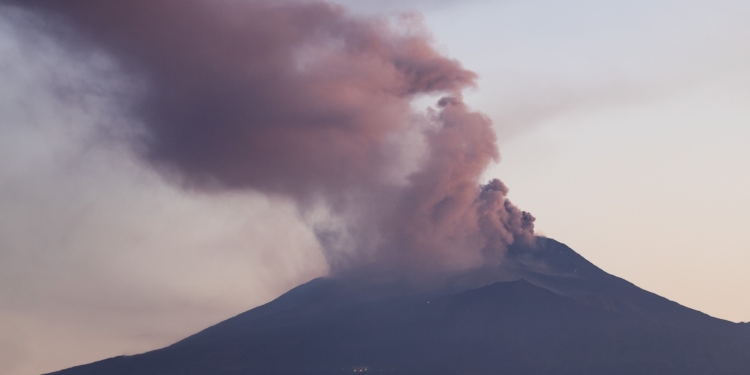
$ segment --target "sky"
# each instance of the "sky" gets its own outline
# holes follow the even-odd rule
[[[465,93],[466,103],[490,116],[499,139],[501,162],[484,172],[487,178],[499,177],[508,185],[513,203],[535,215],[537,233],[560,240],[606,271],[684,305],[730,321],[750,321],[750,272],[750,245],[743,241],[750,218],[750,55],[750,4],[742,1],[648,1],[610,2],[582,1],[341,1],[355,12],[375,15],[416,10],[433,33],[436,48],[478,74],[478,87]],[[137,353],[164,346],[210,325],[268,301],[296,285],[327,272],[328,267],[314,236],[290,201],[253,192],[208,194],[176,187],[132,157],[123,147],[99,140],[100,121],[118,122],[96,95],[81,95],[76,106],[61,100],[47,82],[84,82],[88,77],[75,54],[42,37],[31,44],[4,12],[0,20],[0,331],[0,373],[15,375],[47,372],[116,355]],[[103,57],[99,67],[106,72],[109,62]]]

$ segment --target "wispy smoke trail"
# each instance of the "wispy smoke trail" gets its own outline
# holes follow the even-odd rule
[[[74,30],[74,34],[59,32],[61,42],[72,46],[102,49],[116,58],[123,70],[147,83],[128,112],[143,128],[143,135],[133,140],[134,149],[158,171],[191,189],[251,189],[295,199],[305,216],[322,204],[331,219],[314,225],[334,271],[373,267],[419,274],[466,268],[500,260],[507,246],[517,241],[532,241],[534,217],[517,209],[506,199],[507,189],[498,179],[480,187],[481,173],[500,156],[489,118],[468,108],[461,100],[461,90],[474,85],[476,75],[432,48],[431,39],[416,15],[404,15],[396,21],[351,16],[342,7],[322,2],[202,0],[41,0],[33,1],[4,1],[7,5],[23,7],[38,15],[49,30]],[[422,95],[443,95],[436,108],[425,114],[413,111],[412,100]],[[410,160],[416,167],[404,170]]]

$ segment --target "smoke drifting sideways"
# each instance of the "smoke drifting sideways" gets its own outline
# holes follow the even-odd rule
[[[373,269],[403,275],[432,276],[500,262],[509,244],[533,242],[533,216],[516,208],[506,197],[508,190],[498,179],[480,186],[483,171],[500,157],[490,119],[464,105],[460,92],[475,85],[476,75],[434,49],[430,35],[416,14],[404,14],[394,19],[354,16],[340,6],[322,2],[214,0],[131,0],[127,1],[63,0],[5,1],[0,3],[32,15],[23,25],[49,32],[71,49],[104,51],[116,60],[126,78],[144,82],[131,99],[121,101],[125,113],[137,126],[128,142],[136,154],[168,179],[184,187],[209,192],[228,190],[253,190],[292,199],[316,233],[334,274]],[[414,100],[426,96],[442,96],[436,107],[421,111],[413,109]]]

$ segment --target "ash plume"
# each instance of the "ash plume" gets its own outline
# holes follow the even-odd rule
[[[534,217],[516,208],[506,197],[508,190],[498,179],[480,186],[481,173],[500,157],[490,119],[464,105],[460,92],[475,85],[476,75],[432,48],[431,38],[416,15],[402,15],[396,20],[350,15],[343,7],[323,2],[208,0],[38,0],[0,2],[9,7],[21,7],[37,18],[26,26],[46,29],[71,48],[101,50],[114,57],[126,77],[136,77],[145,84],[127,107],[128,116],[140,127],[130,142],[134,151],[153,168],[185,188],[203,190],[254,190],[293,199],[318,236],[334,273],[370,267],[410,274],[431,274],[500,262],[507,246],[519,241],[532,242]],[[444,97],[425,113],[412,109],[413,99],[427,95]],[[326,215],[315,214],[322,208]]]

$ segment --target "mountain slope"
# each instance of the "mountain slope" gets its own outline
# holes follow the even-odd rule
[[[441,289],[424,292],[410,291],[397,283],[371,285],[344,278],[326,278],[313,280],[294,289],[272,302],[220,323],[166,348],[135,356],[115,358],[55,373],[61,375],[176,375],[285,374],[316,375],[357,372],[364,370],[397,374],[540,374],[598,375],[603,374],[750,374],[750,344],[743,326],[712,318],[646,292],[597,268],[563,245],[548,239],[541,239],[536,249],[511,249],[505,270],[479,270],[456,278]],[[492,282],[513,272],[523,274],[532,281]],[[590,296],[604,292],[606,304]],[[547,289],[534,284],[546,284]]]
[[[709,334],[719,332],[726,335],[733,335],[746,338],[750,341],[750,335],[742,334],[736,323],[714,318],[701,312],[686,307],[665,298],[644,290],[625,280],[607,273],[589,262],[567,246],[551,239],[540,237],[536,239],[538,246],[534,249],[515,247],[510,249],[505,267],[520,277],[540,286],[588,305],[607,311],[612,311],[639,317],[655,322],[685,329]]]

